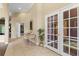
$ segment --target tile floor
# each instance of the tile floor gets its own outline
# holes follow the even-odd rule
[[[52,51],[48,49],[43,47],[37,46],[28,40],[17,40],[13,42],[12,42],[9,44],[5,54],[5,56],[59,56],[59,55]]]

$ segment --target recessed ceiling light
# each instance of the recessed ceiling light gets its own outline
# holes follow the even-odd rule
[[[20,10],[23,8],[18,8]]]

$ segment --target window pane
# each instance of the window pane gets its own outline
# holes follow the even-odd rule
[[[64,14],[64,19],[69,18],[69,11],[65,11]]]
[[[64,52],[69,54],[69,47],[68,46],[64,46]]]
[[[77,56],[77,50],[72,48],[70,48],[70,55],[75,56]]]
[[[51,39],[53,42],[53,35],[51,35]]]
[[[57,42],[57,38],[58,40],[57,36],[54,36],[54,41]]]
[[[69,20],[64,20],[64,27],[69,27]]]
[[[51,34],[53,34],[53,29],[51,29]]]
[[[71,28],[70,31],[70,36],[73,37],[77,37],[77,28]]]
[[[51,20],[53,23],[53,16],[51,16]]]
[[[58,49],[58,43],[54,42],[54,48]]]
[[[76,17],[77,15],[77,8],[73,8],[75,9],[71,9],[70,12],[70,17]]]
[[[48,45],[52,47],[53,47],[53,43],[49,43]]]
[[[50,35],[46,36],[48,37],[48,42],[50,42],[51,36]]]
[[[57,21],[58,19],[58,15],[54,15],[54,21]]]
[[[54,27],[55,29],[58,28],[58,22],[54,22]]]
[[[51,43],[52,48],[53,47],[53,43]]]
[[[70,29],[66,28],[64,30],[64,36],[69,36],[69,30]]]
[[[50,23],[48,23],[48,28],[50,28]]]
[[[49,43],[48,45],[52,47],[53,47],[53,43]]]
[[[70,46],[77,47],[77,41],[73,41],[78,39],[73,39],[73,37],[70,41]]]
[[[64,42],[62,42],[66,45],[69,45],[69,38],[68,37],[64,37]]]
[[[50,29],[48,29],[48,34],[50,34]]]
[[[69,53],[69,38],[68,37],[64,37],[64,43],[63,41],[64,46],[63,44],[63,49],[65,53]]]
[[[70,22],[70,27],[77,27],[77,18],[73,18],[75,19],[71,19]]]
[[[58,34],[58,29],[54,29],[54,33],[55,35]]]
[[[50,22],[50,17],[48,17],[48,22]]]
[[[51,46],[50,42],[48,45]]]
[[[51,28],[53,28],[53,21],[51,24]]]

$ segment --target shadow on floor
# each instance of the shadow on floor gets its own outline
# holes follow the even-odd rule
[[[6,50],[8,45],[3,43],[0,43],[0,56],[4,56]]]

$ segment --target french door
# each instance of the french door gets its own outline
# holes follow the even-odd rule
[[[68,55],[75,56],[79,55],[79,5],[72,4],[67,7],[60,10],[53,14],[47,15],[45,21],[46,19],[46,28],[45,35],[46,39],[45,37],[46,47],[47,47],[52,50],[62,55]]]
[[[54,14],[54,15],[48,17],[47,20],[47,44],[50,49],[54,49],[56,52],[58,49],[58,14]]]
[[[78,7],[73,7],[75,8],[71,8],[69,9],[64,11],[63,14],[63,33],[64,31],[63,36],[63,51],[68,54],[73,56],[77,56],[78,54],[78,46],[77,45],[78,43],[79,45],[79,43],[76,42],[78,42],[78,27],[79,29],[78,22]]]

